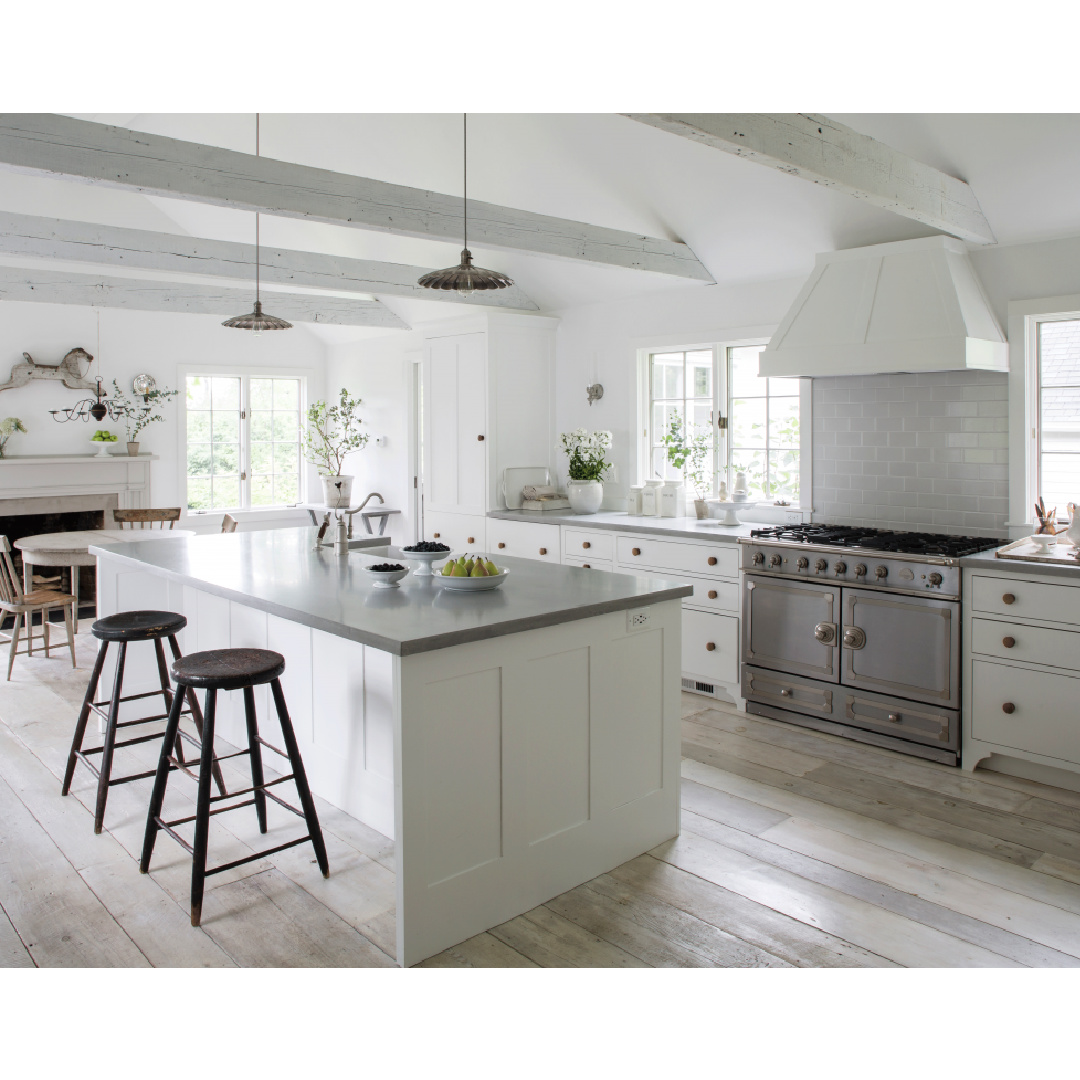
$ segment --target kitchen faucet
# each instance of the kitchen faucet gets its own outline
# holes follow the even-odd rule
[[[348,538],[352,540],[353,517],[356,513],[360,513],[372,498],[378,498],[381,505],[385,505],[385,501],[380,493],[373,492],[368,494],[360,505],[354,510],[344,512],[348,518]]]

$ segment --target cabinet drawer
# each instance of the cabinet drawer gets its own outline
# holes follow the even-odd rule
[[[748,699],[805,714],[828,718],[832,717],[834,705],[834,691],[814,682],[802,680],[776,672],[754,668],[745,664],[742,669],[742,696]]]
[[[841,722],[879,733],[958,750],[959,746],[959,715],[956,711],[936,709],[930,706],[909,701],[868,694],[840,688],[841,708],[834,718]]]
[[[677,579],[680,583],[692,586],[694,590],[693,596],[683,598],[684,607],[700,608],[720,612],[739,613],[739,587],[737,582],[715,580],[711,579],[679,576]]]
[[[1015,617],[1073,624],[1080,624],[1080,591],[1066,584],[1045,584],[1009,577],[972,576],[971,605],[973,610]]]
[[[560,562],[560,525],[514,521],[492,518],[487,521],[488,551],[497,559],[499,555],[534,559],[541,561]]]
[[[449,545],[454,552],[483,552],[486,548],[486,529],[487,519],[481,516],[454,514],[442,512],[424,512],[425,535],[424,539]]]
[[[971,695],[971,727],[973,738],[1004,747],[1013,748],[1076,764],[1080,763],[1080,715],[1075,707],[1080,694],[1080,678],[1042,671],[1029,670],[977,659],[972,664]]]
[[[563,550],[564,555],[582,556],[590,559],[600,559],[611,560],[614,552],[614,534],[598,530],[564,528],[562,532]]]
[[[618,535],[616,539],[616,560],[619,564],[632,567],[640,566],[663,570],[678,570],[707,575],[737,578],[739,570],[739,555],[735,545],[686,543],[675,541],[661,541],[641,536]]]
[[[613,564],[608,560],[580,557],[576,555],[564,555],[562,561],[564,565],[582,567],[582,568],[600,570],[611,572],[613,568]]]
[[[1046,628],[973,617],[971,627],[971,648],[973,652],[1003,659],[1073,669],[1080,668],[1080,632],[1061,629]]]
[[[682,667],[684,675],[694,675],[704,680],[733,684],[739,681],[739,661],[738,650],[739,638],[737,618],[694,611],[684,610],[682,618]]]

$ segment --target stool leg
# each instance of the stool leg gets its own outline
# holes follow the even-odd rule
[[[24,618],[22,613],[18,612],[13,614],[13,624],[11,632],[11,639],[7,680],[10,681],[15,657],[16,656],[20,633],[20,620]]]
[[[62,795],[66,796],[69,792],[77,760],[77,752],[81,749],[87,723],[91,711],[90,706],[96,696],[101,672],[109,645],[109,641],[102,641],[92,671],[80,713],[77,722],[63,782]]]
[[[171,714],[173,701],[173,693],[163,647],[160,639],[154,639],[154,645],[161,689],[166,705],[167,712]],[[181,737],[178,730],[176,735],[174,748],[177,762],[182,765],[186,765]]]
[[[190,687],[186,687],[186,694],[193,722],[201,739],[203,730],[202,714],[195,691]],[[213,776],[220,795],[226,795],[227,791],[219,764],[215,758],[213,766]],[[169,634],[170,647],[174,660],[180,659],[182,655],[174,634]]]
[[[170,747],[178,729],[183,702],[182,694],[176,694],[173,700],[159,754],[159,758],[148,814],[140,865],[140,873],[148,872],[158,830],[157,819],[161,814],[170,768],[169,761]]]
[[[201,918],[208,844],[211,779],[211,774],[214,757],[213,748],[217,691],[209,688],[206,693],[206,705],[203,723],[202,745],[196,809],[191,888],[191,926],[200,926]]]
[[[71,656],[73,669],[77,668],[74,645],[74,636],[76,631],[73,626],[73,619],[74,605],[66,605],[63,609],[68,640],[68,645]]]
[[[304,767],[279,680],[275,678],[270,684],[284,740],[294,775],[294,779],[320,870],[325,878],[329,876],[328,860],[324,842],[314,803],[308,784]]]
[[[51,609],[42,609],[42,623],[45,658],[50,659],[50,625]]]
[[[253,687],[247,686],[243,688],[246,725],[249,744],[249,757],[256,810],[261,834],[267,830],[266,797],[263,790],[264,780],[263,765],[257,723]]]
[[[94,832],[98,834],[102,831],[109,786],[116,734],[126,655],[127,642],[120,641],[114,683],[102,751],[96,803]]]

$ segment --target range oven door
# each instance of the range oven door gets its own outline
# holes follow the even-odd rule
[[[882,694],[925,702],[949,709],[959,709],[959,663],[960,603],[925,597],[909,597],[844,587],[840,635],[841,680],[845,685]]]
[[[839,681],[839,663],[838,656],[840,587],[751,575],[744,578],[742,613],[743,659],[745,663],[796,675],[832,682]]]

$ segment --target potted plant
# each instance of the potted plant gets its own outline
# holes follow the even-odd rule
[[[124,420],[127,438],[127,451],[130,456],[137,456],[139,452],[138,433],[153,422],[162,422],[164,418],[160,411],[180,391],[154,388],[138,396],[142,398],[142,402],[130,400],[113,378],[114,395],[111,401]]]
[[[8,441],[13,434],[17,432],[27,433],[27,430],[20,418],[9,417],[0,421],[0,458],[3,458],[5,449]]]
[[[342,387],[338,404],[330,405],[324,401],[316,401],[308,408],[303,435],[306,460],[318,467],[323,487],[324,505],[328,508],[346,507],[350,505],[353,476],[340,473],[343,460],[350,452],[361,449],[368,443],[369,435],[359,430],[363,420],[355,413],[362,403],[360,398],[351,398],[346,389]]]
[[[612,446],[612,433],[608,431],[588,432],[583,428],[573,432],[562,433],[556,448],[566,454],[569,459],[568,499],[575,513],[588,514],[597,512],[601,508],[603,497],[603,476],[612,464],[605,459],[605,454]]]
[[[680,470],[693,487],[695,494],[694,506],[696,518],[700,520],[707,517],[706,499],[710,490],[709,474],[706,467],[711,451],[709,430],[692,425],[688,438],[681,417],[677,414],[670,419],[668,432],[662,440],[667,448],[667,458],[674,468]]]

